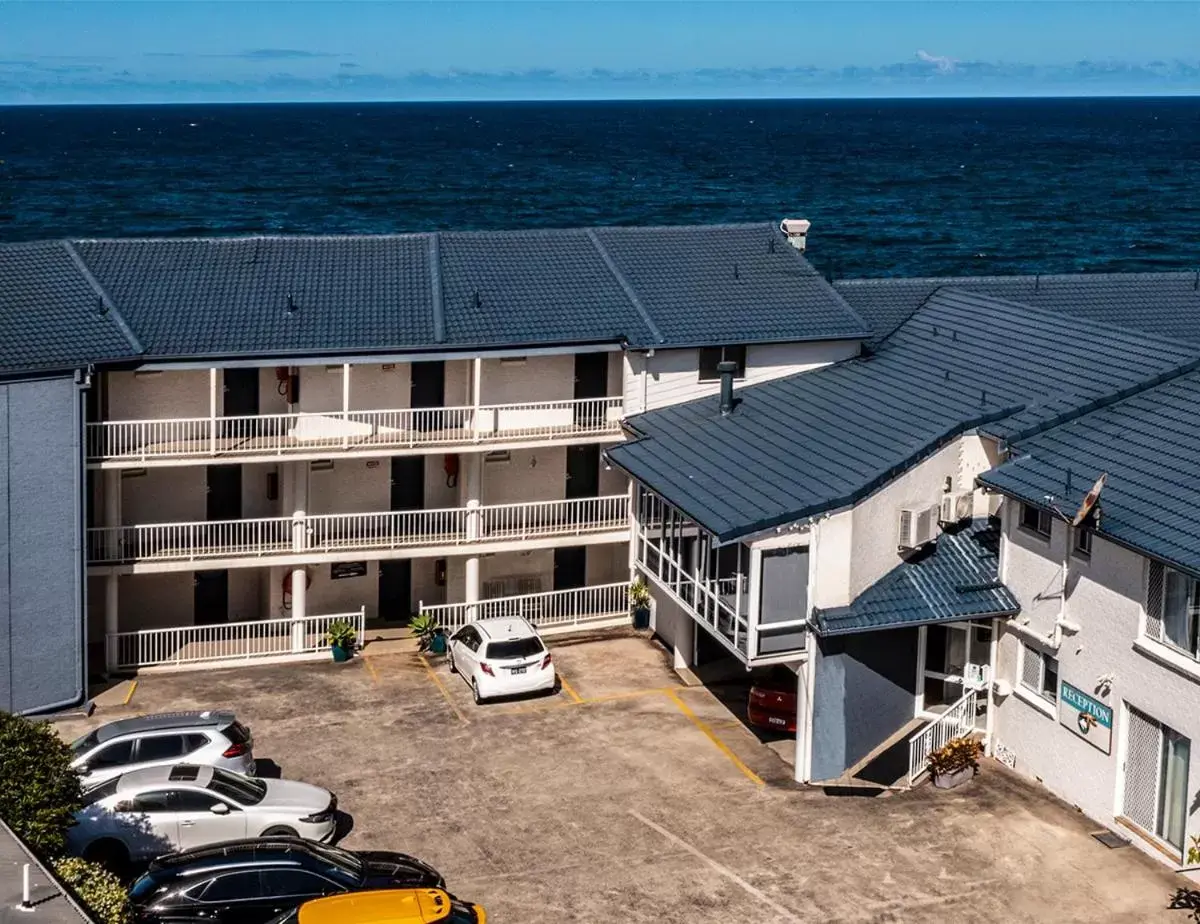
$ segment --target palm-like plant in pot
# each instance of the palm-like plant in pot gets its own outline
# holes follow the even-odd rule
[[[648,628],[651,598],[650,591],[644,579],[640,576],[630,584],[628,593],[634,629],[641,629]]]
[[[343,662],[351,658],[357,639],[357,634],[353,626],[345,620],[338,620],[329,625],[325,639],[330,646],[334,661]]]
[[[419,650],[423,652],[428,651],[434,654],[444,654],[446,646],[444,633],[433,614],[421,613],[414,617],[408,626],[418,640]]]

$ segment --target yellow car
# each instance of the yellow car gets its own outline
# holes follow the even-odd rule
[[[271,924],[486,924],[486,915],[482,907],[460,901],[441,889],[423,888],[353,892],[344,893],[312,900],[278,918],[272,920]]]

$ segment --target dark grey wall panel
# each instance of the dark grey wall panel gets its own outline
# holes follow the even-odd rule
[[[0,384],[0,555],[0,708],[18,712],[40,711],[77,702],[84,694],[83,612],[85,596],[82,525],[83,472],[81,446],[81,394],[72,377]]]
[[[918,631],[914,628],[821,639],[814,660],[816,670],[813,715],[812,780],[835,779],[914,717]]]

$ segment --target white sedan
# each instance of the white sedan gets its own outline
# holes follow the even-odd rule
[[[557,689],[557,679],[551,655],[531,624],[522,617],[486,618],[469,623],[451,636],[448,651],[450,671],[460,674],[470,684],[476,704],[490,698],[553,690]]]
[[[75,824],[68,830],[68,846],[72,853],[100,862],[117,871],[126,868],[131,860],[148,860],[169,853],[247,837],[290,835],[325,841],[335,835],[337,798],[324,788],[297,781],[250,778],[211,766],[180,764],[169,767],[155,767],[128,772],[84,792],[84,807],[75,814]]]

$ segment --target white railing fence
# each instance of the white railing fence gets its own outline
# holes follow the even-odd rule
[[[929,768],[929,756],[953,739],[975,733],[978,690],[969,688],[961,698],[941,715],[922,728],[909,739],[909,786],[913,785]]]
[[[88,528],[87,535],[89,562],[97,564],[143,561],[168,561],[313,552],[330,553],[344,550],[466,544],[623,530],[628,527],[628,495],[620,495],[518,504],[371,513],[336,514]]]
[[[419,605],[419,613],[433,616],[441,627],[450,633],[475,619],[522,616],[539,628],[583,625],[590,621],[621,616],[629,613],[628,581],[572,589],[493,598],[470,603],[457,603],[426,606],[423,602]]]
[[[469,407],[413,408],[267,414],[250,416],[111,421],[87,424],[87,455],[89,460],[119,459],[140,460],[207,455],[287,454],[291,452],[362,447],[407,448],[430,445],[475,442],[485,443],[620,431],[624,399],[612,397]]]
[[[106,664],[109,670],[122,670],[165,665],[180,665],[309,654],[326,649],[325,636],[333,622],[345,621],[353,625],[361,642],[365,631],[365,607],[353,612],[305,617],[298,619],[273,619],[143,630],[110,634],[106,638]]]

